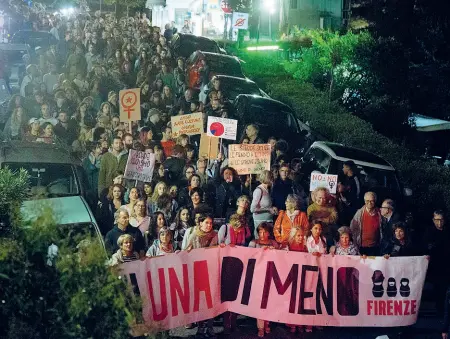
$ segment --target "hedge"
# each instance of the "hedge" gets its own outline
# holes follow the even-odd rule
[[[285,72],[276,58],[257,53],[251,55],[247,53],[239,56],[246,61],[244,68],[246,75],[253,79],[275,99],[285,102],[294,109],[299,119],[309,124],[312,128],[333,141],[370,151],[389,161],[398,171],[402,183],[413,190],[412,207],[417,220],[430,220],[432,211],[437,208],[442,208],[450,212],[450,170],[431,161],[423,159],[419,155],[375,131],[370,123],[351,114],[337,102],[329,103],[328,94],[315,88],[310,84],[298,82]],[[268,74],[272,74],[271,81]],[[254,65],[248,66],[251,61]]]

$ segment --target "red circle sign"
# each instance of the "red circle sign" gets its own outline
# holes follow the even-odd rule
[[[224,127],[222,123],[218,122],[213,122],[210,126],[210,133],[215,136],[218,137],[222,136],[224,133]]]

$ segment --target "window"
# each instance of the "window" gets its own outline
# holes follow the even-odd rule
[[[299,0],[290,0],[290,9],[296,9],[298,8],[298,4],[297,1]]]
[[[35,199],[42,199],[46,198],[70,196],[80,195],[80,191],[75,174],[71,165],[61,164],[39,163],[4,163],[4,166],[8,166],[13,171],[19,170],[21,168],[27,170],[30,177],[30,198]]]
[[[331,160],[331,156],[325,152],[321,149],[317,148],[311,148],[308,153],[304,155],[305,167],[305,174],[309,176],[312,171],[318,171],[322,173],[327,173],[330,165]]]

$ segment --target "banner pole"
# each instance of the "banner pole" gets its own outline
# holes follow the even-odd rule
[[[207,163],[208,165],[205,171],[206,175],[206,185],[208,181],[208,169],[210,165],[210,160],[211,144],[211,137],[208,137],[208,148],[207,159],[208,159]]]
[[[222,151],[222,143],[223,139],[221,137],[220,139],[219,152],[223,154],[224,154]]]
[[[129,120],[129,133],[132,134],[132,122],[133,121]]]

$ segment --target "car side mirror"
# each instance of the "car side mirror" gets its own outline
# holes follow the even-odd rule
[[[406,188],[406,186],[403,190],[403,193],[405,197],[411,197],[413,194],[413,192],[411,188]]]

